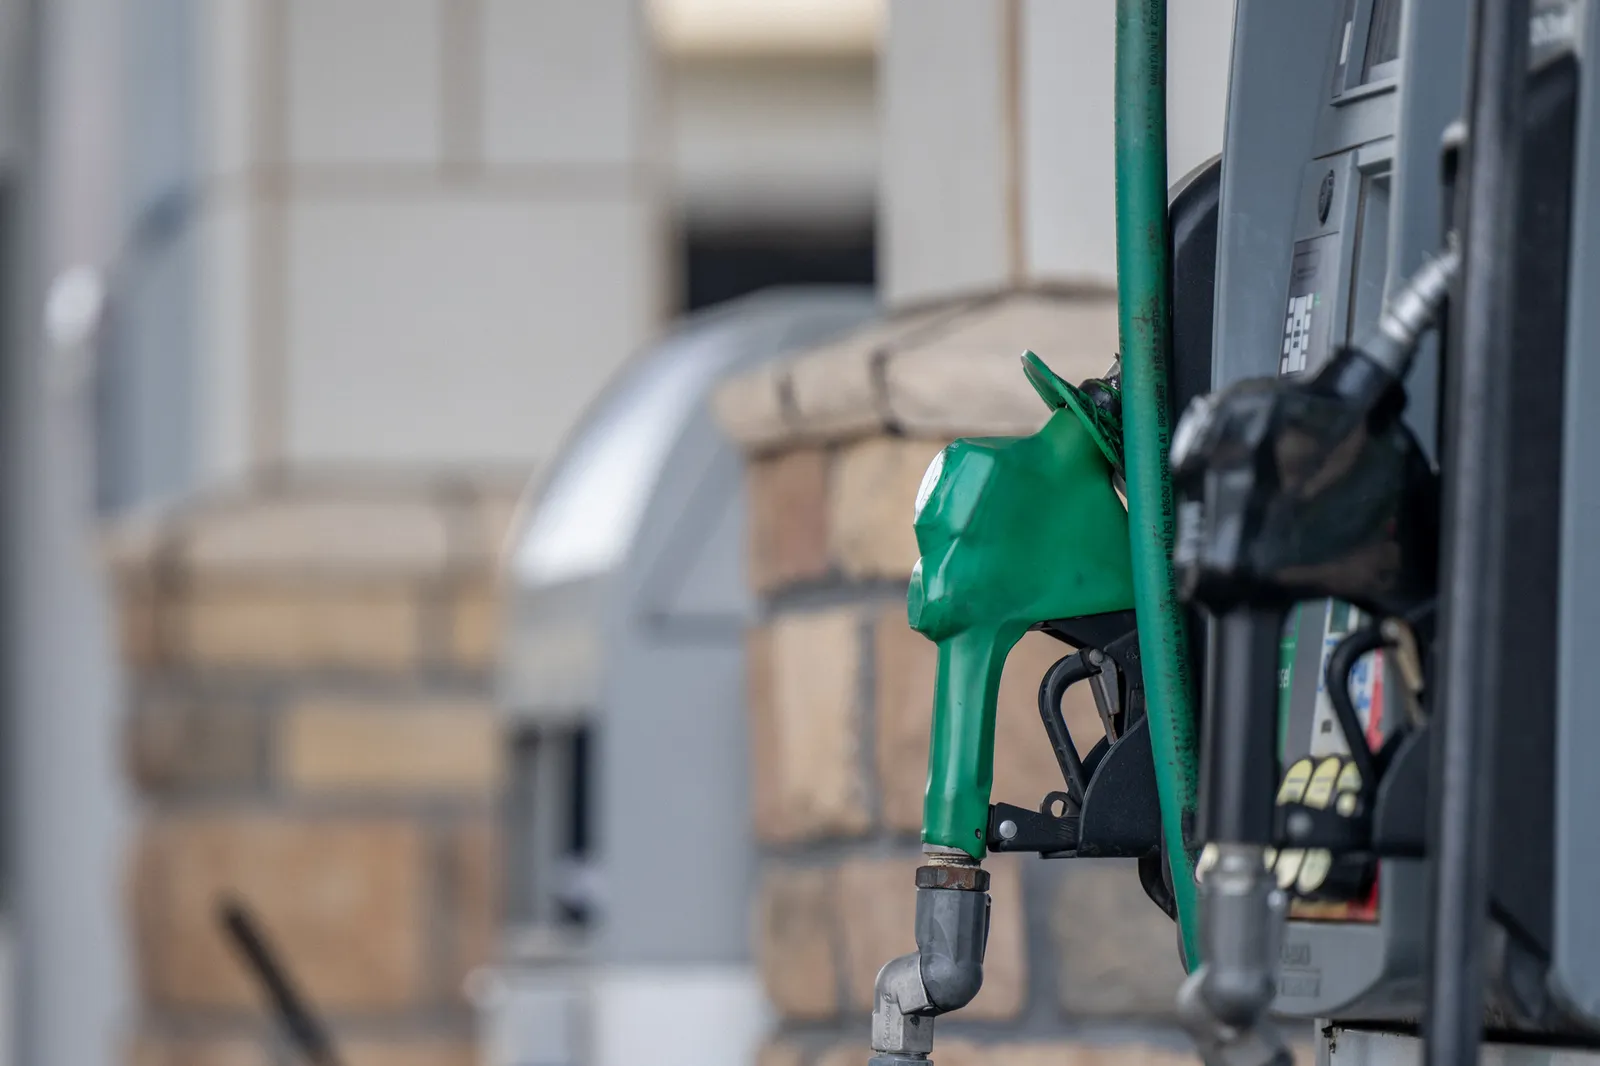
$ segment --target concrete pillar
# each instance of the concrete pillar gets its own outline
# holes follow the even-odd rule
[[[957,294],[1019,286],[1110,286],[1115,278],[1113,111],[1114,4],[1051,0],[892,0],[880,92],[884,118],[880,263],[885,297],[892,304],[916,304]],[[1233,4],[1227,0],[1188,0],[1171,6],[1169,29],[1169,172],[1173,181],[1221,148]]]
[[[115,239],[115,199],[111,178],[119,153],[115,84],[123,9],[117,0],[12,0],[0,4],[5,74],[0,103],[6,129],[3,308],[3,500],[9,519],[0,587],[4,589],[5,830],[4,1039],[0,1062],[22,1066],[60,1061],[100,1066],[118,1061],[120,1029],[129,1001],[119,882],[129,799],[117,770],[116,681],[105,610],[106,591],[94,567],[88,413],[92,409],[82,375],[95,319],[94,283],[80,272],[77,307],[55,306],[46,330],[45,292],[51,272],[104,259]]]

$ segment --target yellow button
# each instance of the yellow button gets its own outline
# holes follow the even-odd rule
[[[1358,792],[1361,785],[1361,776],[1356,764],[1352,762],[1346,764],[1337,777],[1336,791],[1343,793],[1348,792]]]
[[[1299,802],[1304,794],[1313,772],[1313,763],[1310,758],[1300,760],[1293,764],[1284,776],[1276,801],[1280,805],[1292,802]]]
[[[1279,888],[1286,891],[1294,885],[1305,857],[1304,849],[1285,849],[1280,853],[1276,866],[1276,877]]]
[[[1341,760],[1335,757],[1330,757],[1323,760],[1317,767],[1305,792],[1303,803],[1307,806],[1317,809],[1323,809],[1328,806],[1332,796],[1334,786],[1341,767]]]
[[[1325,849],[1315,849],[1308,852],[1300,868],[1295,884],[1296,890],[1303,894],[1309,894],[1320,889],[1325,882],[1331,869],[1332,859],[1331,852]]]

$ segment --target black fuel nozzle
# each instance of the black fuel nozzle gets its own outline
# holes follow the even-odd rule
[[[1383,615],[1403,613],[1427,598],[1436,580],[1438,486],[1436,473],[1401,417],[1405,406],[1404,379],[1418,342],[1439,312],[1459,260],[1452,241],[1443,255],[1431,260],[1391,298],[1373,330],[1359,344],[1341,349],[1316,372],[1246,380],[1193,401],[1173,433],[1172,472],[1179,495],[1179,534],[1173,557],[1184,597],[1218,614],[1237,607],[1284,608],[1302,600],[1333,597]]]
[[[1179,495],[1179,533],[1173,558],[1184,597],[1216,614],[1239,608],[1282,608],[1304,600],[1333,597],[1383,615],[1400,613],[1424,599],[1434,586],[1437,543],[1437,478],[1419,444],[1400,418],[1404,390],[1359,349],[1344,349],[1314,376],[1249,380],[1192,404],[1175,436],[1173,475]]]
[[[1383,617],[1408,614],[1433,596],[1437,578],[1439,488],[1437,475],[1403,419],[1405,375],[1420,338],[1438,315],[1459,260],[1453,241],[1395,293],[1363,343],[1342,349],[1315,372],[1246,380],[1192,402],[1175,431],[1171,466],[1180,504],[1174,560],[1183,597],[1206,609],[1218,622],[1205,709],[1208,739],[1202,762],[1202,832],[1208,842],[1271,845],[1277,705],[1278,633],[1287,610],[1300,601],[1334,598]]]
[[[1275,993],[1277,939],[1287,905],[1265,863],[1276,832],[1278,676],[1282,627],[1289,608],[1300,601],[1333,598],[1382,616],[1401,614],[1432,596],[1437,577],[1439,479],[1403,419],[1406,374],[1418,342],[1441,306],[1458,261],[1453,244],[1395,293],[1368,338],[1342,349],[1315,372],[1243,381],[1192,402],[1173,434],[1172,471],[1179,502],[1174,562],[1183,598],[1206,609],[1217,623],[1205,697],[1200,806],[1201,838],[1213,856],[1202,882],[1203,965],[1187,981],[1180,1002],[1184,1019],[1214,1062],[1280,1062],[1286,1053],[1259,1030]]]

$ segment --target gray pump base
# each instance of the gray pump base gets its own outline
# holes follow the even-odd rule
[[[1317,1066],[1419,1066],[1422,1061],[1422,1040],[1416,1036],[1332,1027],[1318,1040]],[[1600,1051],[1594,1051],[1538,1046],[1488,1043],[1482,1046],[1478,1062],[1484,1066],[1600,1066]]]

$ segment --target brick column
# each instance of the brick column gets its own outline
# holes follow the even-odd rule
[[[489,955],[495,927],[495,807],[503,751],[488,691],[495,608],[491,578],[512,498],[504,491],[447,487],[385,492],[331,486],[323,490],[213,501],[146,528],[122,528],[113,541],[131,704],[125,752],[145,808],[127,874],[141,1008],[130,1060],[142,1066],[225,1066],[294,1061],[277,1039],[262,991],[217,923],[220,903],[234,897],[253,911],[310,1001],[332,1021],[347,1064],[466,1066],[473,1061],[471,1016],[462,991],[465,975]]]
[[[729,383],[716,398],[720,420],[748,449],[751,581],[763,604],[763,622],[749,634],[749,677],[755,817],[764,863],[755,920],[766,987],[782,1023],[763,1060],[768,1066],[843,1066],[865,1061],[873,980],[882,963],[913,948],[914,890],[934,674],[934,646],[906,625],[905,583],[917,554],[912,528],[914,494],[929,460],[952,436],[1031,432],[1048,413],[1024,380],[1016,356],[1030,346],[1069,380],[1103,373],[1115,349],[1115,311],[1110,299],[1035,292],[953,302],[908,313],[794,361]],[[984,989],[970,1006],[940,1023],[935,1057],[943,1066],[1192,1061],[1171,1011],[1181,973],[1173,924],[1143,895],[1131,862],[991,857],[994,905]],[[1035,694],[1044,671],[1067,649],[1049,638],[1031,633],[1010,656],[1000,694],[994,799],[1032,807],[1063,784],[1037,715]],[[1088,692],[1074,690],[1067,713],[1077,735],[1095,736],[1100,726]]]

